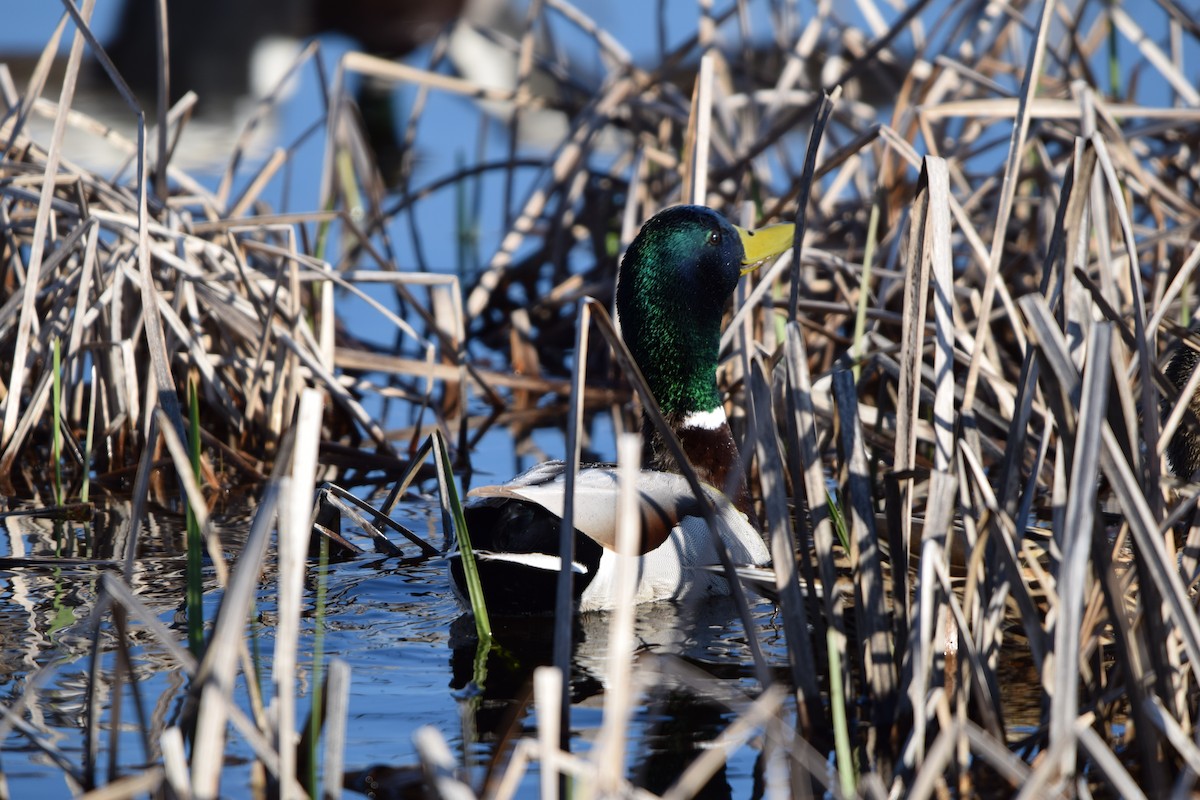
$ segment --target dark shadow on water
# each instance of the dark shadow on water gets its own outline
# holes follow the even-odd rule
[[[728,702],[752,688],[752,665],[732,603],[722,597],[686,609],[666,602],[639,607],[635,625],[637,670],[655,670],[652,689],[637,701],[629,733],[629,779],[638,786],[659,794],[673,784],[687,767],[736,717]],[[551,616],[493,618],[494,635],[501,646],[487,657],[482,689],[475,687],[477,638],[473,618],[465,613],[450,625],[450,688],[456,692],[478,742],[501,768],[507,758],[508,744],[515,736],[536,734],[530,708],[534,668],[552,663],[553,626]],[[572,750],[585,753],[591,746],[607,680],[609,614],[602,613],[578,615],[574,621],[570,687],[572,710]],[[701,671],[725,694],[711,697],[659,669],[676,658],[688,669]],[[734,795],[724,764],[696,796],[704,798],[728,798]],[[756,773],[753,785],[760,786],[758,758],[743,768]]]
[[[662,795],[697,756],[729,725],[731,715],[726,707],[684,687],[664,686],[652,690],[647,711],[648,716],[654,720],[642,738],[645,759],[634,765],[633,783],[657,795]],[[716,772],[693,797],[702,800],[718,800],[732,797],[732,790],[727,779],[725,763]]]
[[[482,741],[501,741],[519,721],[532,696],[532,674],[537,667],[551,664],[553,660],[553,626],[545,616],[497,617],[492,619],[495,638],[504,644],[490,651],[486,661],[486,677],[475,707],[475,730]],[[450,688],[465,700],[479,688],[470,686],[476,677],[476,657],[478,641],[473,616],[464,613],[450,625],[451,669]],[[577,704],[602,693],[604,686],[600,678],[586,665],[573,658],[570,680],[572,705]],[[576,654],[587,634],[577,619],[573,635]]]

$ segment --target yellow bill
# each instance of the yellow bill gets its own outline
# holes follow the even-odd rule
[[[763,261],[778,255],[791,248],[793,244],[795,226],[790,223],[783,223],[756,230],[750,230],[734,226],[742,242],[745,254],[742,264],[749,265],[740,272],[744,275],[752,271]]]

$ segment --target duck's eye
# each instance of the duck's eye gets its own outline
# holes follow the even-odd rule
[[[714,246],[720,246],[722,239],[721,232],[718,230],[713,230],[708,233],[707,244]]]

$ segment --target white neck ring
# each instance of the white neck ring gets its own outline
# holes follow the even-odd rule
[[[707,411],[694,411],[687,414],[681,423],[681,427],[688,428],[710,430],[715,430],[727,423],[727,418],[723,407],[719,405],[715,408]]]

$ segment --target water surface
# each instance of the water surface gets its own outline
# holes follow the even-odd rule
[[[326,606],[322,632],[324,657],[344,659],[353,669],[345,761],[349,773],[416,764],[412,735],[423,724],[437,727],[476,782],[511,733],[535,733],[536,713],[527,704],[533,667],[551,661],[551,622],[544,619],[497,621],[497,637],[504,649],[490,657],[482,691],[473,685],[476,644],[473,622],[455,601],[442,558],[389,558],[365,554],[325,567]],[[84,764],[91,644],[100,573],[122,574],[116,550],[127,540],[117,533],[129,506],[116,502],[88,523],[8,517],[0,573],[0,630],[6,643],[0,673],[0,695],[8,706],[24,698],[29,732],[54,746],[76,770]],[[666,788],[705,739],[715,737],[735,715],[725,703],[741,706],[756,690],[751,657],[732,601],[717,599],[686,608],[668,603],[639,607],[637,633],[639,668],[656,669],[662,656],[669,671],[702,669],[727,696],[701,696],[670,677],[644,695],[630,728],[630,774],[649,787]],[[160,732],[180,721],[188,680],[145,627],[130,619],[128,633],[132,668],[149,728],[144,739],[128,684],[115,696],[117,632],[110,614],[105,614],[99,629],[102,652],[95,685],[103,712],[96,773],[100,784],[140,769],[155,753]],[[138,595],[183,643],[183,529],[180,518],[160,510],[145,523],[131,583]],[[608,614],[587,614],[577,620],[572,665],[572,750],[586,752],[599,727],[607,667]],[[11,730],[3,741],[2,765],[10,796],[67,797],[74,789],[61,767],[20,732]],[[257,595],[255,620],[246,626],[251,648],[264,662],[262,684],[268,691],[276,601],[272,566],[269,562]],[[306,714],[311,697],[315,591],[322,567],[309,561],[298,680],[299,714]],[[237,734],[231,732],[222,784],[226,797],[247,796],[253,755]],[[394,517],[443,548],[440,508],[430,499],[401,502]],[[714,780],[715,795],[749,796],[757,752],[745,747]],[[771,604],[761,600],[753,606],[759,636],[776,666],[785,662]],[[217,516],[227,553],[234,556],[248,528],[250,508]],[[206,568],[205,614],[210,623],[220,596],[212,566]],[[73,549],[78,558],[61,567],[44,564],[40,559]],[[119,712],[116,771],[110,773],[111,732]],[[538,776],[529,774],[522,784],[521,796],[533,797]],[[250,711],[244,685],[238,685],[239,704]]]

